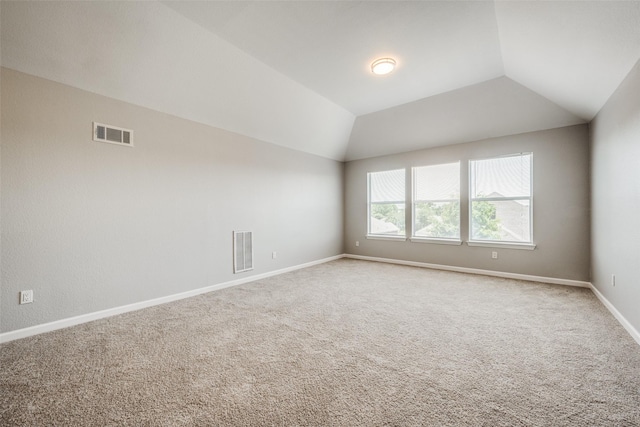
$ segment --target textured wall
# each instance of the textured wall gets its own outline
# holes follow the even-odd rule
[[[401,154],[348,162],[345,168],[345,229],[345,253],[437,264],[584,281],[589,281],[589,221],[589,149],[587,124],[417,151]],[[533,203],[534,207],[533,220],[535,251],[527,250],[461,246],[391,241],[367,240],[367,172],[445,163],[461,160],[461,230],[463,240],[467,240],[468,228],[468,160],[533,151]],[[491,259],[491,251],[499,251],[499,259]],[[357,240],[361,246],[354,246]]]
[[[638,62],[591,124],[592,202],[592,282],[598,289],[623,315],[640,332],[640,279],[638,273],[640,269],[640,95],[640,62]],[[614,273],[616,278],[615,288],[612,284],[611,277]]]
[[[1,186],[2,244],[1,333],[74,316],[182,292],[340,254],[343,248],[343,164],[259,141],[7,69],[2,69],[2,153]],[[254,238],[255,271],[238,276],[232,274],[232,230],[253,230]],[[135,148],[125,147],[91,141],[92,120],[135,130]],[[18,291],[33,288],[35,303],[18,306]],[[278,251],[277,259],[272,259],[271,251]]]

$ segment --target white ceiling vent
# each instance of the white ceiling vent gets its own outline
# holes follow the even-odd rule
[[[110,143],[127,146],[133,146],[133,131],[131,130],[108,125],[101,124],[93,121],[93,139],[94,141]]]
[[[234,245],[234,273],[238,273],[251,270],[253,269],[252,233],[248,231],[233,231]]]

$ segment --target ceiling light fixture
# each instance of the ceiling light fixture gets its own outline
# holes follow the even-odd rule
[[[397,62],[391,58],[381,58],[374,61],[371,65],[371,69],[374,74],[380,75],[384,75],[389,73],[393,71]]]

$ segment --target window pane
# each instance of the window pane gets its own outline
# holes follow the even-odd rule
[[[383,203],[376,203],[370,206],[370,215],[369,223],[370,227],[369,234],[386,235],[405,235],[405,204]]]
[[[405,169],[388,171],[368,173],[369,185],[369,234],[384,235],[405,235]]]
[[[460,162],[447,164],[435,165],[414,168],[414,177],[415,201],[454,200],[458,200],[460,192]]]
[[[487,240],[521,242],[531,242],[530,211],[530,200],[525,199],[523,200],[487,201],[472,201],[472,215],[471,240]]]
[[[441,238],[459,238],[460,234],[460,209],[458,200],[453,202],[416,202],[414,213],[414,236],[418,237]]]
[[[470,161],[472,181],[471,197],[475,198],[482,197],[531,197],[531,153],[519,155],[482,160]]]
[[[413,219],[413,236],[417,237],[440,238],[460,238],[460,215],[459,211],[460,183],[460,162],[446,164],[434,165],[413,168],[413,186],[414,196]]]
[[[399,202],[405,200],[405,170],[403,169],[388,171],[369,173],[370,197],[370,203],[385,202],[391,202],[389,201]]]

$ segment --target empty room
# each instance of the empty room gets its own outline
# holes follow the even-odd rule
[[[0,426],[640,426],[640,1],[0,1]]]

